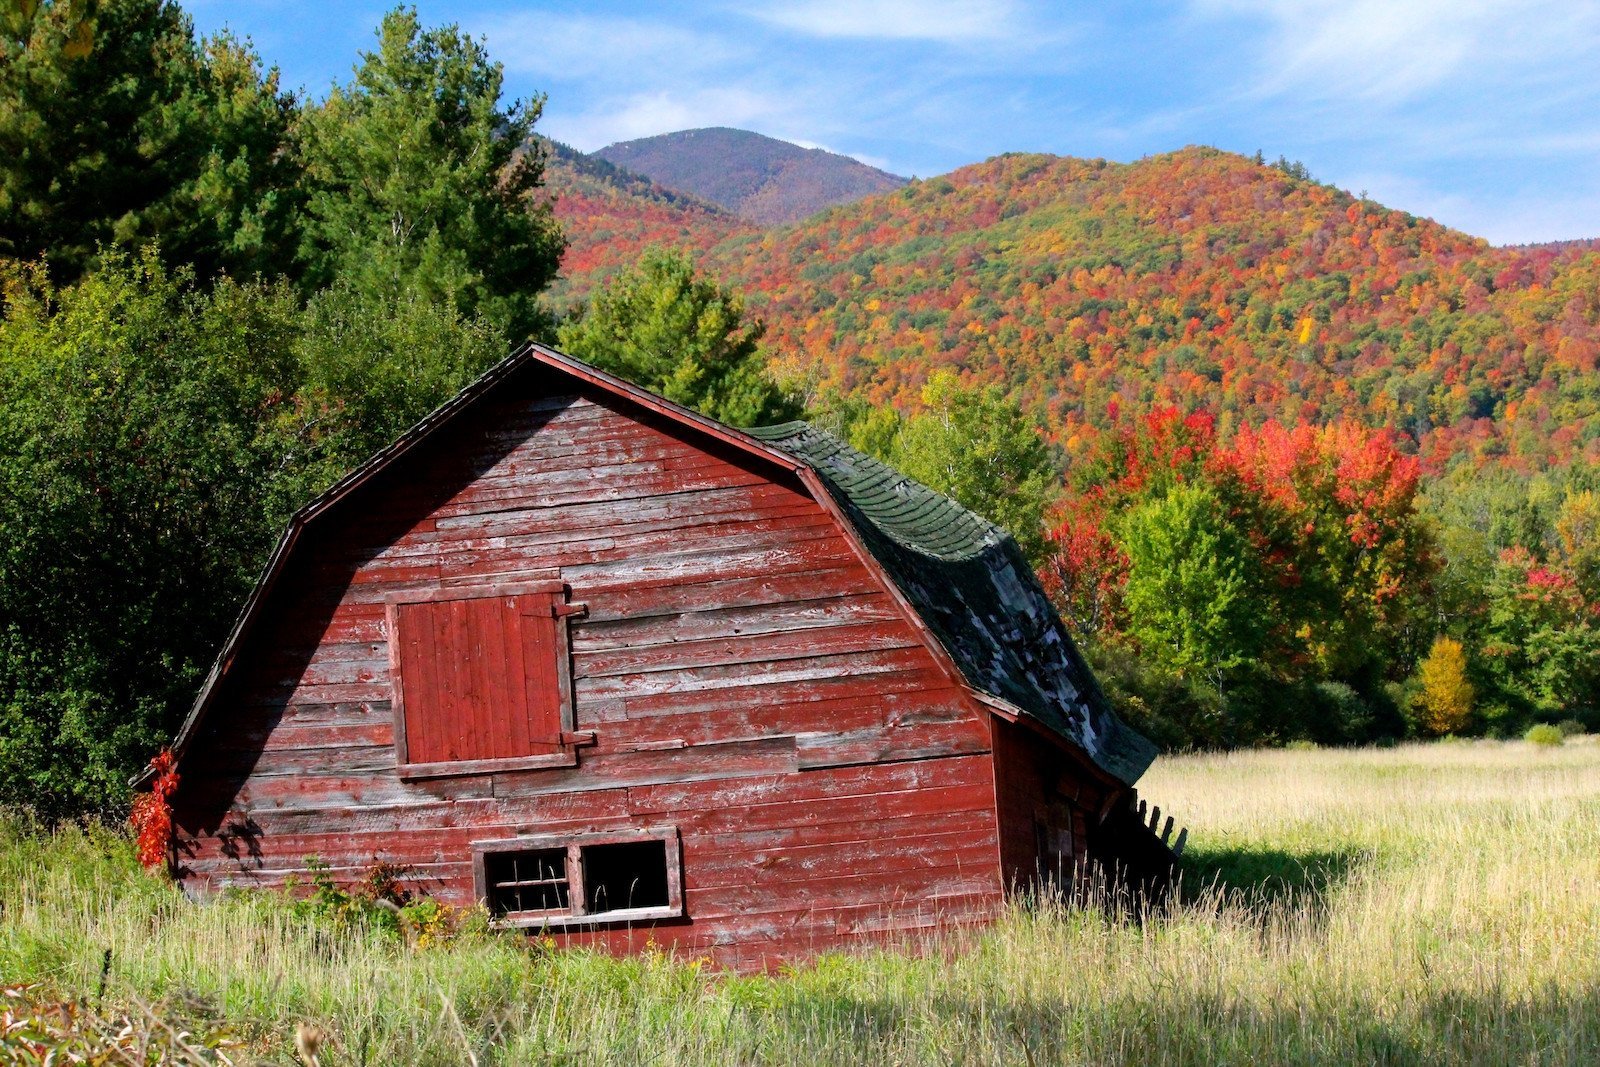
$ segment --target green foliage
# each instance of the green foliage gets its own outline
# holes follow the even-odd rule
[[[299,373],[290,348],[297,311],[292,297],[282,286],[222,284],[208,295],[148,254],[138,261],[117,261],[72,289],[54,291],[36,270],[11,278],[0,333],[0,800],[54,815],[115,806],[126,794],[126,778],[166,740],[228,624],[266,549],[309,450],[302,413],[292,401]]]
[[[764,329],[758,321],[746,322],[743,301],[738,295],[696,275],[687,256],[653,248],[635,268],[623,272],[595,295],[586,310],[560,325],[558,344],[568,353],[723,422],[742,427],[785,421],[797,415],[797,403],[769,379],[759,343]]]
[[[538,293],[553,275],[562,242],[546,206],[530,195],[541,176],[539,153],[520,151],[539,106],[499,108],[500,68],[454,27],[424,31],[408,10],[392,12],[352,82],[303,115],[247,47],[225,36],[198,44],[177,5],[156,0],[57,1],[9,6],[0,20],[0,257],[47,257],[45,265],[11,266],[0,324],[0,799],[54,817],[119,808],[130,777],[171,734],[280,528],[294,509],[444,401],[506,351],[508,334],[539,326]]]
[[[563,243],[548,206],[531,195],[541,180],[543,155],[537,146],[523,149],[543,101],[500,107],[502,71],[482,46],[453,26],[424,30],[414,10],[401,8],[383,17],[376,50],[364,55],[351,84],[336,87],[321,105],[307,110],[302,121],[301,146],[309,195],[303,252],[311,285],[324,288],[337,281],[377,298],[419,297],[428,303],[448,302],[465,315],[480,315],[512,338],[522,338],[549,325],[537,304],[538,293],[555,275]]]
[[[1529,728],[1524,735],[1524,740],[1530,743],[1545,747],[1554,747],[1564,744],[1566,736],[1559,727],[1545,723],[1540,723]]]
[[[481,943],[489,932],[487,916],[481,909],[462,910],[449,907],[428,896],[416,894],[403,886],[402,879],[412,874],[412,869],[382,862],[375,863],[358,886],[344,887],[333,881],[326,864],[314,856],[305,857],[305,867],[312,873],[306,891],[300,896],[301,885],[291,875],[284,889],[291,897],[289,912],[299,917],[312,919],[338,929],[380,931],[417,948],[435,948],[451,944],[460,937]]]
[[[1425,505],[1441,531],[1439,539],[1445,563],[1435,594],[1435,609],[1449,631],[1469,648],[1469,675],[1479,694],[1480,712],[1490,733],[1517,737],[1531,721],[1561,718],[1600,724],[1600,601],[1592,582],[1596,484],[1600,474],[1592,465],[1572,464],[1525,476],[1496,471],[1454,470],[1429,489]]]
[[[1121,521],[1122,544],[1130,563],[1124,596],[1130,622],[1128,633],[1154,661],[1180,677],[1196,675],[1221,691],[1228,672],[1261,656],[1267,623],[1260,610],[1259,576],[1253,572],[1248,542],[1227,520],[1221,500],[1208,487],[1184,484],[1126,514]]]
[[[0,257],[28,260],[47,255],[56,280],[70,282],[95,265],[103,247],[131,249],[159,238],[169,264],[192,264],[203,279],[225,270],[238,277],[281,269],[295,243],[297,171],[285,146],[297,108],[247,46],[225,35],[199,45],[187,16],[170,0],[50,0],[7,6],[0,36]]]
[[[483,317],[466,317],[446,301],[430,301],[415,293],[372,291],[341,282],[313,296],[303,314],[293,348],[304,372],[302,402],[321,414],[321,469],[312,481],[329,484],[344,471],[385,446],[438,405],[442,404],[508,351],[508,339]]]
[[[75,286],[56,291],[36,269],[12,277],[0,326],[0,799],[54,816],[113,809],[124,802],[128,779],[171,735],[289,512],[455,392],[505,349],[489,325],[420,300],[371,297],[343,287],[320,295],[303,312],[286,285],[223,281],[207,293],[187,272],[169,272],[151,251],[139,260],[116,260]]]
[[[921,393],[922,410],[900,422],[889,449],[889,462],[911,477],[944,494],[1007,530],[1030,559],[1038,561],[1044,553],[1043,516],[1059,479],[1053,457],[1034,423],[996,387],[966,388],[955,373],[940,370],[931,377]],[[884,437],[881,418],[870,414],[851,431],[851,437],[872,449]]]

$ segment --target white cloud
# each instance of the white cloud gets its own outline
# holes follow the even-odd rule
[[[953,44],[1009,38],[1016,34],[1016,11],[1010,0],[801,0],[789,3],[781,1],[746,10],[761,21],[815,37],[935,41]]]
[[[550,135],[585,151],[592,151],[612,143],[686,129],[720,126],[754,129],[782,137],[781,129],[796,122],[792,106],[788,100],[741,88],[706,88],[682,90],[664,90],[627,95],[597,102],[580,113],[567,116],[551,114],[544,127]]]
[[[885,157],[873,156],[845,151],[826,144],[800,137],[785,138],[792,143],[806,149],[817,149],[850,158],[869,166],[885,171],[889,171],[889,162]]]
[[[1343,98],[1387,106],[1460,85],[1545,80],[1555,68],[1592,63],[1592,51],[1600,40],[1600,10],[1591,4],[1557,0],[1196,0],[1196,12],[1205,15],[1238,15],[1265,20],[1268,31],[1259,60],[1263,72],[1256,88],[1259,94]]]
[[[549,13],[519,13],[479,20],[471,25],[472,33],[484,35],[493,56],[509,71],[551,78],[591,78],[622,77],[631,81],[667,70],[682,72],[707,69],[740,57],[744,50],[729,39],[662,23],[634,19],[560,15]]]

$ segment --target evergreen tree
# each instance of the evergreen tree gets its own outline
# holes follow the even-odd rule
[[[7,6],[0,28],[0,256],[29,261],[45,255],[58,282],[71,282],[93,266],[102,247],[133,248],[158,239],[168,263],[193,264],[204,279],[224,270],[238,276],[281,270],[295,243],[297,171],[285,149],[295,102],[278,91],[276,72],[262,72],[254,53],[226,35],[198,45],[188,18],[171,0],[48,0]]]
[[[623,272],[594,296],[586,311],[562,324],[557,343],[568,353],[726,423],[742,427],[784,421],[798,415],[797,404],[769,379],[759,344],[764,328],[758,321],[745,321],[743,299],[713,282],[696,277],[687,255],[651,248],[637,267]]]
[[[303,253],[313,287],[324,287],[338,281],[389,300],[412,295],[431,302],[445,300],[465,315],[481,314],[498,329],[517,339],[548,325],[537,303],[538,293],[555,277],[563,242],[548,205],[529,195],[542,182],[542,151],[527,143],[543,100],[501,106],[502,72],[480,44],[451,26],[424,31],[414,10],[401,8],[383,17],[375,51],[364,54],[352,80],[305,114],[302,149],[310,192]]]

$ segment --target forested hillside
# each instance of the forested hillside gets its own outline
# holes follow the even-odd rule
[[[1505,249],[1314,181],[1300,165],[1192,148],[1131,163],[1009,154],[783,227],[709,232],[681,213],[678,245],[766,321],[765,347],[777,375],[803,394],[812,417],[1012,529],[1054,587],[1058,603],[1127,714],[1167,744],[1226,744],[1307,738],[1331,743],[1413,733],[1519,732],[1531,721],[1600,717],[1600,253],[1590,241]],[[628,239],[588,246],[585,271],[569,261],[558,289],[576,297],[648,239],[648,205],[619,194],[605,224]],[[556,209],[570,239],[581,243],[591,222],[570,198]]]
[[[592,287],[608,279],[622,266],[637,262],[647,247],[664,246],[703,252],[731,235],[754,231],[753,227],[709,203],[665,188],[647,178],[556,142],[541,141],[546,153],[546,193],[559,217],[579,222],[568,228],[568,242],[562,261],[563,281],[552,294],[555,303],[562,307],[587,294]]]
[[[1247,421],[1352,418],[1411,437],[1431,470],[1457,455],[1532,470],[1600,450],[1600,252],[1585,244],[1505,249],[1237,155],[1194,148],[1129,164],[1029,155],[1004,156],[854,204],[790,228],[715,233],[684,220],[704,268],[740,290],[769,325],[769,345],[785,370],[809,383],[813,395],[854,394],[910,406],[933,369],[951,366],[976,381],[1001,383],[1073,455],[1086,447],[1086,430],[1108,427],[1113,403],[1135,411],[1162,404],[1211,408],[1227,428]],[[581,291],[587,273],[608,268],[612,250],[598,248],[563,267],[570,286]],[[571,240],[582,242],[590,222],[570,201],[557,210]]]

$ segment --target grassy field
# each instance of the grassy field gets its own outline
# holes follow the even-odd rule
[[[530,948],[513,938],[471,933],[445,947],[409,948],[393,935],[296,916],[279,898],[242,897],[197,907],[134,868],[126,842],[111,833],[28,834],[13,821],[0,828],[0,978],[86,1003],[84,1029],[129,1025],[123,1044],[149,1039],[179,1062],[297,1062],[292,1034],[302,1022],[326,1032],[320,1063],[675,1063],[708,1064],[1387,1063],[1584,1064],[1600,1062],[1600,743],[1590,737],[1545,750],[1522,742],[1468,742],[1354,751],[1277,751],[1162,759],[1142,790],[1192,828],[1183,900],[1141,925],[1099,910],[1017,909],[992,930],[955,936],[936,952],[829,957],[813,966],[768,978],[725,979],[669,958],[619,960]]]

